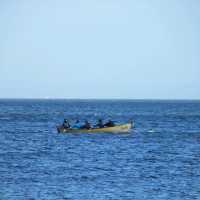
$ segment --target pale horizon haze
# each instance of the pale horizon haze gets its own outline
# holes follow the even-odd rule
[[[115,98],[130,99],[200,99],[200,0],[167,0],[163,1],[157,0],[86,0],[76,0],[72,1],[64,0],[28,0],[0,0],[0,98],[74,98],[85,99],[90,98],[111,99]]]

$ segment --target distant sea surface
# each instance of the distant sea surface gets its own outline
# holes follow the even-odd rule
[[[0,200],[95,200],[189,200],[200,200],[200,101],[147,101],[115,100],[0,100]],[[72,123],[77,119],[83,120],[87,119],[93,123],[100,118],[105,120],[112,119],[119,123],[126,122],[133,118],[136,127],[128,134],[110,134],[106,133],[82,134],[58,134],[55,126],[61,123],[65,117]]]

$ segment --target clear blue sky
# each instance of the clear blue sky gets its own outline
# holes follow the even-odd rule
[[[42,98],[46,97],[55,98],[104,98],[163,99],[200,99],[200,0],[194,0],[106,0],[5,0],[0,0],[0,98]]]

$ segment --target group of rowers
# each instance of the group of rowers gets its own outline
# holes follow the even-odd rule
[[[87,121],[89,120],[85,120],[84,123],[85,124],[81,124],[79,120],[75,120],[77,121],[71,126],[68,120],[66,119],[64,119],[64,121],[62,125],[64,128],[68,129],[72,128],[77,129],[85,129],[98,128],[111,127],[115,126],[114,122],[111,120],[109,120],[105,123],[104,124],[102,119],[99,119],[97,123],[93,126]]]

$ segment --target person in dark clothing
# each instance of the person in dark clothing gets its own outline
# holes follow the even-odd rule
[[[70,128],[70,125],[67,119],[64,119],[63,126],[65,128]]]
[[[90,123],[86,120],[85,119],[85,123],[82,127],[81,125],[81,129],[90,129],[91,127]]]
[[[114,122],[110,120],[108,122],[103,125],[106,127],[111,127],[115,126]]]
[[[96,123],[95,128],[103,128],[104,127],[102,119],[99,119],[97,125]]]

